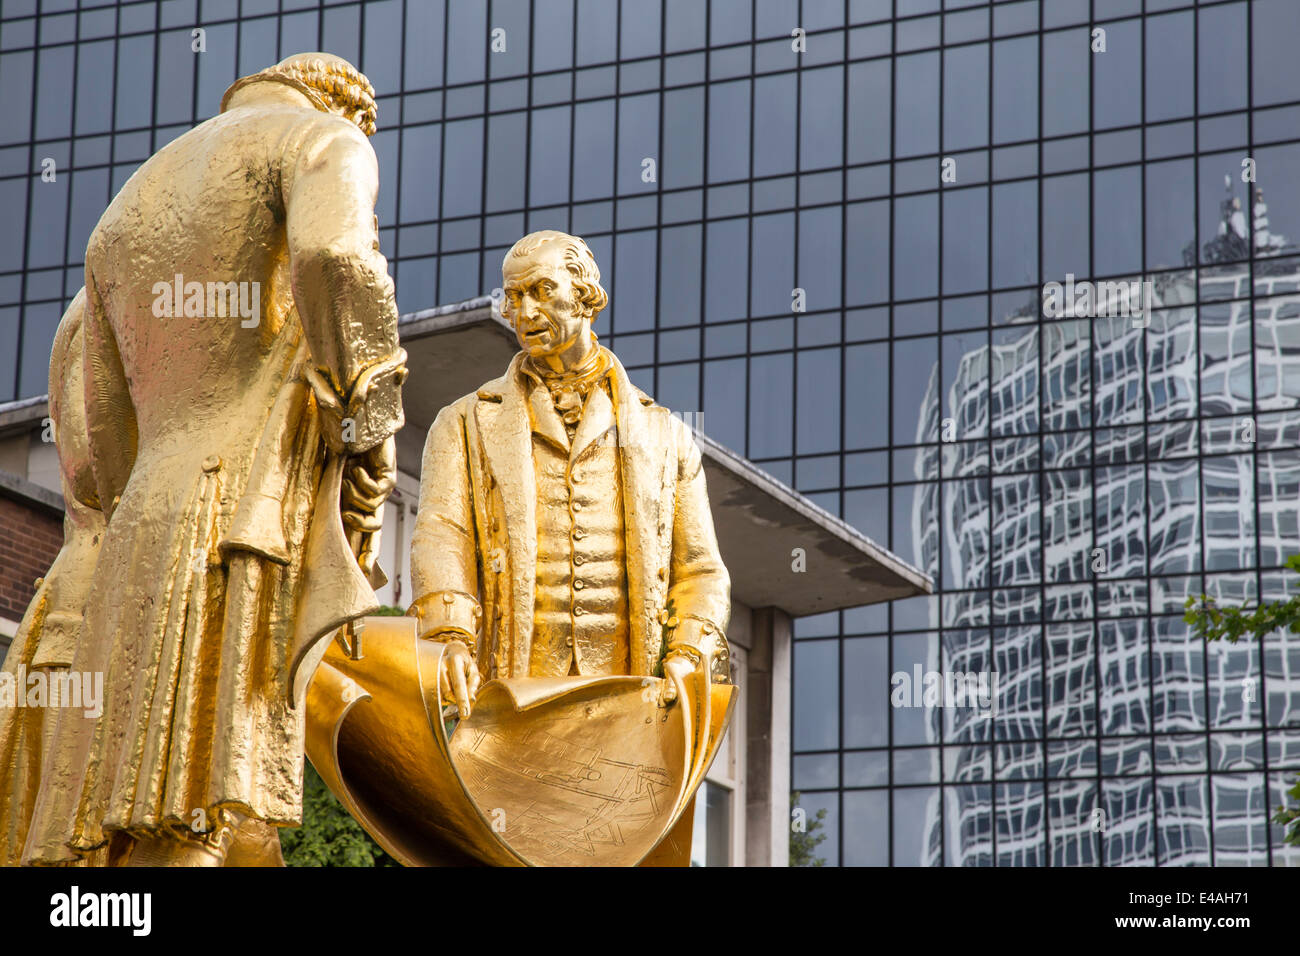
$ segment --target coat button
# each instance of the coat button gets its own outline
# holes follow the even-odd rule
[[[580,580],[575,580],[573,585],[576,590],[582,590],[585,586],[583,581],[579,579]]]
[[[573,561],[574,565],[579,565],[583,564],[584,560],[583,556],[579,554],[574,556]]]
[[[585,609],[580,605],[574,606],[573,612],[575,616],[580,616],[585,613]]]
[[[565,646],[572,647],[574,642],[572,636],[570,636],[565,638]]]
[[[222,462],[220,456],[212,455],[205,458],[202,463],[202,467],[205,473],[211,473],[217,471],[221,466]]]
[[[581,501],[575,501],[571,504],[574,511],[579,511],[582,509],[582,505]]]

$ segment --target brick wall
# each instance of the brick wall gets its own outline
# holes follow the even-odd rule
[[[0,616],[16,621],[20,620],[35,592],[34,582],[47,572],[63,542],[63,518],[45,509],[0,496]]]

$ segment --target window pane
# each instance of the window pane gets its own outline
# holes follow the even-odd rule
[[[489,47],[488,27],[486,23],[487,5],[466,0],[448,0],[450,6],[446,31],[447,67],[447,83],[454,84],[481,81],[484,77],[484,69]]]
[[[794,750],[834,749],[838,744],[838,654],[839,642],[834,640],[796,642],[793,650],[794,656],[793,721]]]
[[[841,165],[842,159],[843,125],[843,68],[838,66],[804,71],[802,78],[801,98],[800,157],[800,168],[807,170]]]
[[[720,221],[707,224],[707,306],[705,318],[707,322],[720,322],[743,317],[748,313],[749,282],[748,277],[748,256],[749,250],[748,221],[743,219]]]
[[[581,65],[610,62],[617,58],[617,27],[618,5],[607,0],[578,0],[577,13],[578,38],[577,63]]]
[[[661,160],[658,154],[659,124],[659,94],[650,94],[619,99],[619,140],[617,188],[619,194],[654,192],[659,173],[656,167],[655,181],[646,182],[643,175],[647,167],[644,160],[651,159],[657,168]]]
[[[1295,56],[1295,38],[1300,35],[1300,6],[1289,0],[1255,0],[1251,7],[1252,27],[1252,43],[1251,58],[1253,74],[1253,104],[1257,106],[1296,100],[1300,85],[1300,59]]]
[[[1176,162],[1148,164],[1146,178],[1146,266],[1148,270],[1183,266],[1185,253],[1195,259],[1192,249],[1187,248],[1193,241],[1195,225],[1195,211],[1192,160],[1181,160]]]
[[[993,283],[995,288],[1013,287],[1038,282],[1038,186],[1036,180],[996,185],[993,192]]]
[[[944,54],[944,151],[950,151],[987,145],[989,97],[988,93],[989,49],[987,43],[949,49]]]
[[[486,212],[494,212],[522,207],[524,203],[525,165],[527,141],[526,136],[526,114],[521,112],[492,116],[489,121],[489,139],[487,161]]]
[[[853,164],[883,160],[889,158],[891,131],[891,105],[889,96],[884,95],[890,84],[890,60],[881,60],[852,64],[849,68],[849,163]]]
[[[476,213],[480,210],[483,169],[482,145],[483,141],[483,119],[460,120],[445,125],[448,145],[444,152],[447,165],[445,172],[443,198],[443,217],[452,217]]]
[[[1218,112],[1245,108],[1247,104],[1247,50],[1246,3],[1201,8],[1198,12],[1198,106],[1201,113]]]
[[[1106,48],[1104,53],[1089,54],[1094,58],[1093,81],[1093,122],[1095,128],[1100,129],[1135,124],[1141,121],[1141,97],[1135,94],[1141,87],[1142,52],[1141,45],[1141,21],[1135,19],[1105,24]]]
[[[653,231],[618,234],[616,242],[616,265],[614,279],[607,285],[611,301],[610,318],[615,333],[620,335],[632,331],[645,331],[654,327],[654,281],[656,265],[656,237]]]
[[[945,295],[976,291],[986,287],[988,276],[987,232],[988,228],[988,190],[983,187],[948,191],[943,194],[944,237],[943,250],[943,291]]]
[[[74,71],[74,52],[72,46],[44,48],[40,51],[38,64],[36,110],[36,138],[41,139],[67,137],[71,131],[72,103]],[[159,123],[174,121],[163,115],[160,109]],[[186,98],[184,117],[189,117],[189,104]],[[180,76],[176,85],[183,85],[185,78]],[[186,64],[192,68],[192,60],[187,60]],[[5,59],[13,63],[14,56]],[[175,35],[165,33],[164,38]],[[30,103],[30,87],[27,102]]]
[[[667,327],[699,323],[701,282],[702,227],[698,225],[664,228],[661,237],[661,256],[659,286],[659,317],[661,325]]]
[[[613,151],[614,105],[612,99],[577,104],[574,125],[574,165],[573,176],[574,200],[601,198],[613,195]]]
[[[706,362],[704,381],[704,396],[701,409],[703,430],[711,437],[732,449],[743,449],[745,442],[746,364],[744,358]]]
[[[994,142],[1008,142],[1036,138],[1038,131],[1038,40],[1034,36],[1000,41],[994,44],[994,87],[993,91],[994,113]]]
[[[664,119],[663,142],[664,154],[659,172],[664,189],[671,189],[699,185],[702,181],[704,98],[704,87],[664,92]]]
[[[1079,277],[1088,276],[1090,271],[1088,202],[1089,178],[1084,174],[1046,178],[1043,182],[1043,232],[1042,236],[1043,274],[1044,281],[1063,281],[1068,273]]]
[[[1193,74],[1194,28],[1194,14],[1190,11],[1149,18],[1146,27],[1146,119],[1148,123],[1190,115],[1193,111],[1194,84],[1196,79]],[[1203,104],[1202,111],[1207,111]]]
[[[796,83],[794,73],[761,77],[754,81],[754,113],[762,119],[761,135],[754,135],[753,168],[754,176],[765,176],[793,172],[795,155]]]
[[[752,359],[749,395],[749,432],[748,457],[756,459],[787,456],[791,453],[793,417],[792,358],[790,354],[758,356]]]
[[[528,71],[530,24],[529,13],[530,0],[492,0],[490,31],[503,30],[505,35],[498,34],[504,41],[504,49],[497,50],[489,46],[490,54],[488,59],[491,78],[525,75]]]
[[[894,202],[894,297],[899,300],[937,295],[938,231],[938,203],[936,194],[902,197]]]
[[[898,57],[895,62],[896,76],[895,95],[897,116],[908,120],[896,124],[895,143],[898,156],[935,153],[938,149],[939,77],[939,55],[934,52]]]
[[[1054,136],[1086,130],[1088,122],[1088,99],[1090,36],[1088,29],[1075,29],[1044,34],[1042,42],[1042,54],[1045,64],[1050,64],[1050,69],[1043,69],[1043,98],[1044,136]]]
[[[427,38],[442,35],[444,19],[444,0],[423,0],[423,3],[406,3],[406,22],[404,68],[404,89],[409,90],[426,89],[442,85],[444,43],[436,42],[430,43]],[[346,55],[331,42],[331,19],[344,11],[339,10],[326,10],[325,17],[326,49]],[[555,5],[555,0],[537,0],[538,11]]]
[[[1095,273],[1102,276],[1142,271],[1141,237],[1142,233],[1141,167],[1131,166],[1117,169],[1099,170],[1094,175],[1094,215],[1096,227],[1106,240],[1096,243]]]
[[[748,81],[709,85],[709,179],[713,182],[746,178],[749,173],[750,101]]]
[[[881,344],[849,346],[846,355],[846,380],[844,388],[845,420],[845,448],[873,448],[886,446],[888,442],[889,405],[890,399],[889,344]]]
[[[840,349],[802,350],[798,355],[798,391],[797,395],[798,419],[796,453],[801,454],[814,454],[838,450],[840,438]]]
[[[885,201],[850,204],[847,209],[846,259],[847,269],[846,285],[847,305],[864,304],[885,301],[889,294],[889,268],[890,254],[889,231],[889,203]]]
[[[751,314],[756,316],[773,315],[788,315],[791,310],[794,284],[793,267],[794,235],[794,213],[754,217],[751,238],[753,262],[751,277],[752,287]]]

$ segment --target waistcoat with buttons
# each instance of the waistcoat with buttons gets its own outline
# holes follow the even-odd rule
[[[617,429],[606,381],[593,388],[572,445],[544,387],[534,387],[530,404],[534,423],[532,443],[537,495],[537,565],[533,636],[529,667],[531,677],[629,674],[629,635],[624,522]]]

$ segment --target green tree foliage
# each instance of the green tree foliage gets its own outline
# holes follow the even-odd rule
[[[1208,641],[1224,639],[1234,644],[1244,637],[1260,639],[1271,633],[1283,631],[1300,634],[1300,593],[1287,599],[1261,604],[1248,604],[1240,607],[1220,606],[1212,597],[1203,594],[1198,597],[1188,597],[1184,619],[1191,627],[1194,634]],[[1284,843],[1300,847],[1300,807],[1280,806],[1271,820],[1285,828]],[[1300,773],[1287,793],[1294,801],[1300,801]],[[1300,574],[1300,553],[1287,559],[1286,568]]]
[[[400,865],[374,842],[325,785],[309,761],[304,768],[303,826],[281,829],[282,850],[287,867],[362,867],[395,866]]]
[[[401,865],[376,844],[330,791],[311,764],[307,761],[304,774],[303,825],[298,828],[283,828],[280,834],[285,865],[296,867],[368,867]],[[400,607],[384,606],[375,613],[381,616],[401,616],[404,612]]]
[[[801,830],[792,828],[789,841],[789,856],[788,865],[792,867],[823,867],[826,861],[816,855],[816,848],[828,837],[824,830],[824,820],[827,813],[826,808],[820,808],[812,817],[807,818],[805,827]],[[791,794],[790,803],[792,818],[801,794],[796,791]]]

